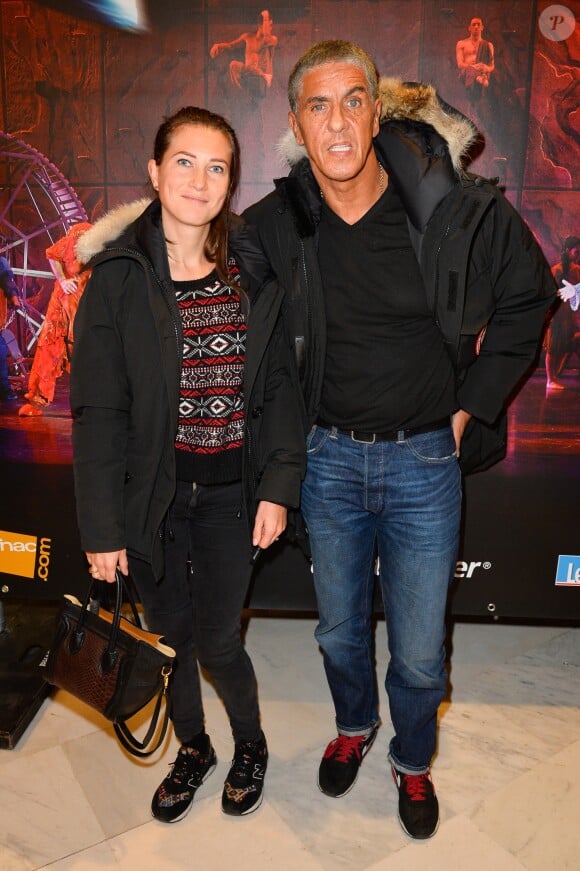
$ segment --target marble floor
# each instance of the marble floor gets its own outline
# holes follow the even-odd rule
[[[126,871],[178,871],[184,869],[255,871],[272,868],[282,871],[429,871],[448,869],[467,871],[580,869],[580,628],[458,624],[454,627],[450,700],[442,707],[439,751],[433,773],[441,808],[441,828],[429,842],[411,842],[397,822],[395,792],[385,758],[391,729],[385,703],[382,708],[383,728],[363,765],[355,788],[343,799],[328,799],[316,787],[316,770],[322,750],[333,734],[332,710],[319,653],[312,637],[314,618],[251,617],[246,638],[258,676],[264,727],[271,751],[264,803],[255,814],[238,820],[223,816],[218,801],[233,749],[223,709],[209,685],[205,686],[207,722],[219,759],[218,769],[199,791],[190,814],[176,825],[166,826],[149,817],[149,800],[177,751],[174,737],[152,763],[136,763],[123,754],[105,723],[62,691],[47,699],[15,750],[0,750],[0,868],[4,871],[100,871],[111,868]],[[378,623],[378,648],[384,648],[384,624]]]

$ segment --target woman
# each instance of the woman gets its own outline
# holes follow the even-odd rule
[[[222,117],[188,106],[165,120],[157,134],[148,173],[158,197],[144,209],[144,201],[112,212],[83,237],[81,256],[91,260],[92,276],[78,312],[71,387],[76,498],[82,541],[93,577],[112,583],[116,569],[133,577],[151,630],[161,633],[177,653],[170,692],[174,730],[181,744],[175,763],[153,796],[152,813],[157,819],[172,823],[187,814],[196,790],[216,766],[216,757],[205,729],[197,663],[207,669],[226,706],[235,740],[234,759],[223,789],[222,808],[227,814],[242,815],[256,809],[261,801],[268,749],[260,725],[255,674],[240,638],[240,616],[250,579],[252,548],[268,548],[285,529],[287,508],[297,506],[304,465],[302,428],[289,366],[290,355],[280,319],[282,291],[274,282],[255,290],[247,272],[228,254],[228,236],[243,237],[243,225],[229,210],[239,177],[239,147],[233,130]]]
[[[577,329],[575,311],[569,306],[559,300],[552,313],[544,339],[547,382],[547,390],[558,391],[564,389],[565,385],[560,378],[567,360],[575,351],[580,352],[580,331]],[[559,288],[565,281],[572,285],[580,282],[580,236],[568,236],[563,242],[560,261],[553,266],[551,271]],[[568,294],[560,294],[561,298],[566,299]]]

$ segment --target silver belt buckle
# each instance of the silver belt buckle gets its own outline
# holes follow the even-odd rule
[[[376,435],[374,432],[371,440],[367,439],[360,439],[355,437],[355,431],[350,430],[351,438],[355,443],[368,444],[374,444],[376,441]]]

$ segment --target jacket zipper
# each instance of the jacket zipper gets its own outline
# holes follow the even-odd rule
[[[306,259],[304,245],[304,241],[301,237],[300,241],[302,266],[304,275],[306,294],[306,311],[307,315],[306,324],[309,336],[311,333],[311,311],[308,276],[306,265]],[[306,342],[306,335],[305,340]]]
[[[444,233],[440,239],[435,258],[435,273],[436,279],[435,283],[434,306],[434,312],[435,322],[438,328],[441,330],[440,322],[438,316],[439,277],[439,257],[442,246],[451,228],[451,224],[449,223],[446,228]]]
[[[313,372],[313,366],[310,364],[313,358],[312,337],[313,332],[312,327],[312,316],[311,301],[305,250],[304,240],[300,237],[300,247],[302,267],[304,278],[306,319],[304,333],[304,372]],[[312,393],[311,386],[304,384],[309,396]]]

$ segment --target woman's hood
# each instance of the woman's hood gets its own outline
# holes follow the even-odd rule
[[[76,253],[80,263],[87,264],[91,258],[105,250],[111,243],[120,238],[129,225],[133,223],[145,210],[151,204],[151,199],[146,197],[119,206],[107,212],[104,216],[94,223],[93,227],[81,236],[76,245]]]

